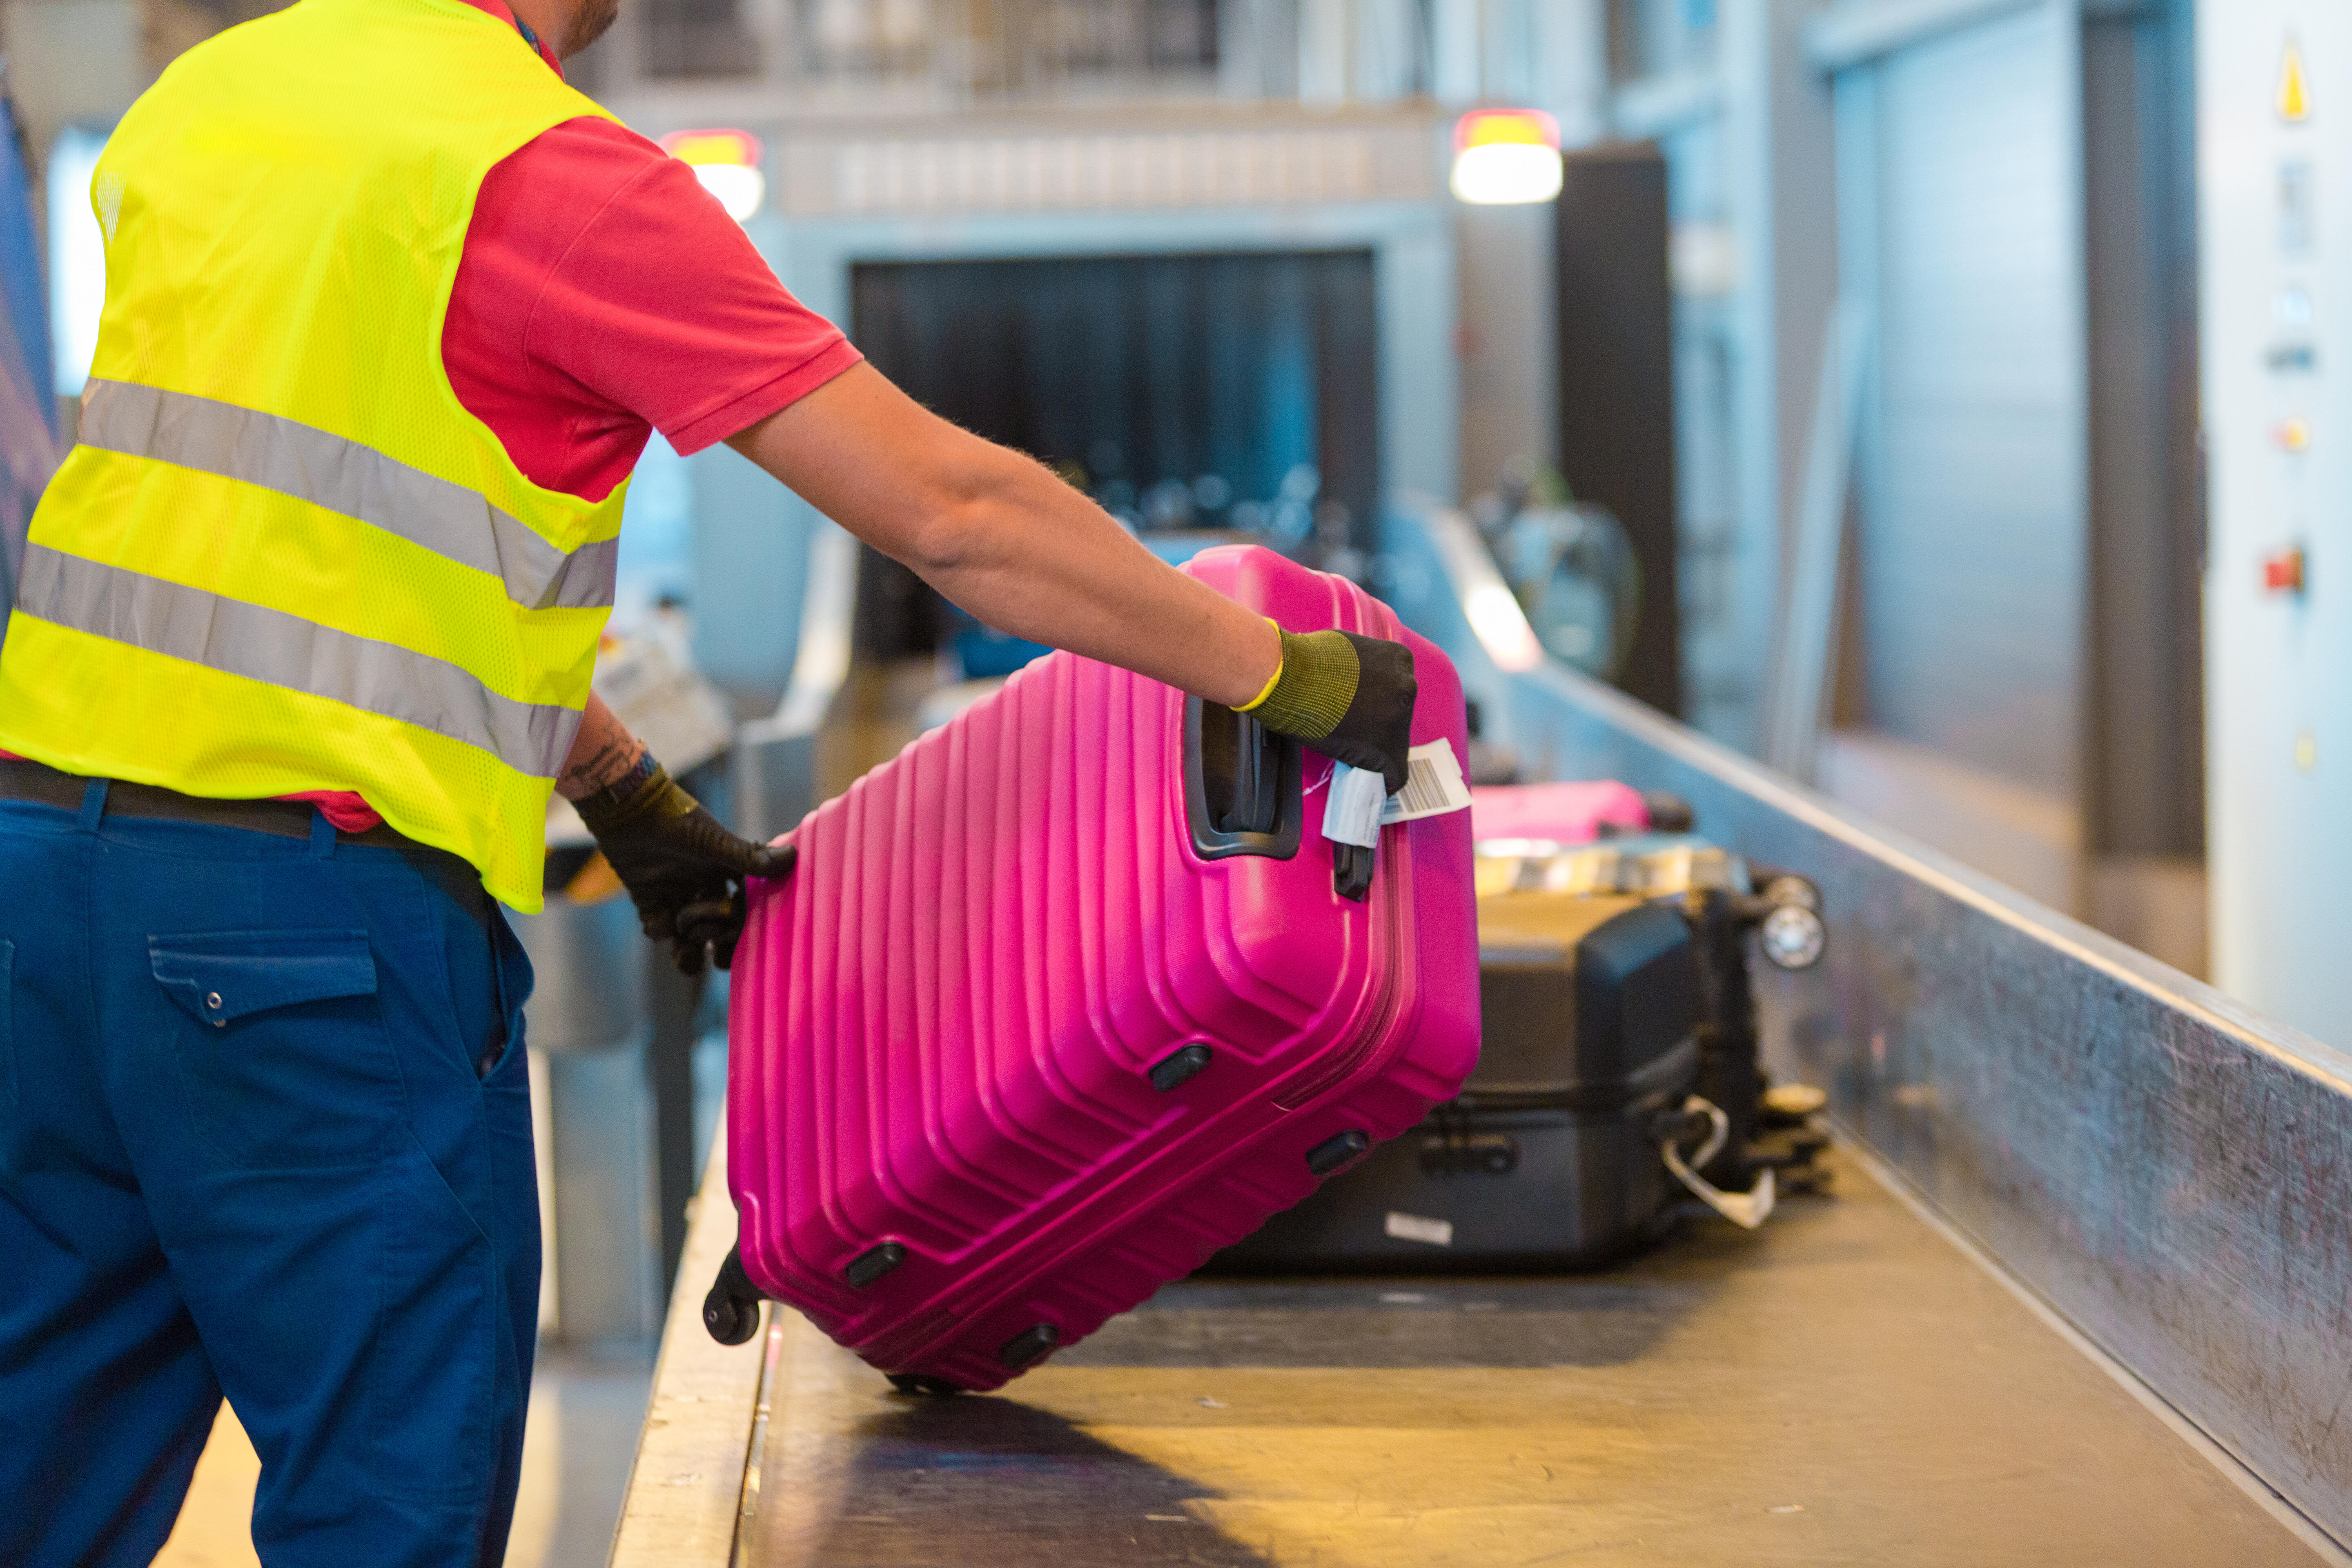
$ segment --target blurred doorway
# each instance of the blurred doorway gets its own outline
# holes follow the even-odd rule
[[[1370,249],[856,263],[850,271],[851,335],[874,365],[933,411],[982,436],[1035,456],[1139,532],[1229,528],[1287,549],[1368,550],[1380,486],[1375,263]],[[908,573],[868,551],[861,575],[859,654],[875,659],[927,653],[943,631],[940,602]]]

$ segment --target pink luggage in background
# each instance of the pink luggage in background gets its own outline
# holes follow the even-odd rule
[[[1371,853],[1336,846],[1320,833],[1329,763],[1226,710],[1102,664],[1056,652],[817,809],[794,832],[799,868],[782,884],[755,884],[731,988],[729,1160],[743,1269],[761,1292],[790,1304],[904,1386],[993,1387],[1181,1276],[1457,1090],[1477,1056],[1478,981],[1470,813],[1459,808],[1384,826]],[[1295,631],[1336,627],[1408,642],[1420,682],[1412,740],[1466,752],[1464,697],[1451,662],[1354,586],[1255,547],[1220,547],[1184,569]]]
[[[1612,780],[1479,786],[1472,790],[1473,831],[1475,841],[1525,840],[1569,845],[1586,843],[1604,837],[1655,831],[1687,832],[1693,826],[1691,808],[1677,796],[1654,792],[1645,793]]]

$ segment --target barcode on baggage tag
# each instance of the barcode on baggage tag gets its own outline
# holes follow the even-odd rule
[[[1388,799],[1380,817],[1384,825],[1462,810],[1471,805],[1471,797],[1458,761],[1450,743],[1443,740],[1412,748],[1408,754],[1408,777],[1402,788]]]

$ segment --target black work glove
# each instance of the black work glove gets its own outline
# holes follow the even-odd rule
[[[1404,787],[1417,684],[1412,653],[1403,644],[1337,630],[1300,635],[1282,632],[1282,667],[1270,690],[1246,710],[1269,731],[1297,739],[1306,746],[1339,763],[1381,773],[1389,795]]]
[[[649,939],[672,942],[674,961],[684,974],[698,975],[709,961],[722,970],[729,968],[748,912],[742,881],[749,877],[777,879],[790,874],[797,857],[793,846],[760,846],[731,832],[647,756],[628,777],[575,803],[580,816],[629,894]]]

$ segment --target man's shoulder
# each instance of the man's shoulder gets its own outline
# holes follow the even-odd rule
[[[659,165],[669,157],[657,144],[614,120],[585,115],[558,123],[539,134],[506,160],[507,164],[526,166],[535,172],[559,167],[611,179],[627,180]]]
[[[469,248],[491,243],[537,257],[551,267],[583,231],[616,204],[632,205],[631,193],[669,160],[653,142],[608,119],[583,116],[561,122],[540,133],[490,169],[480,186],[469,235]]]

